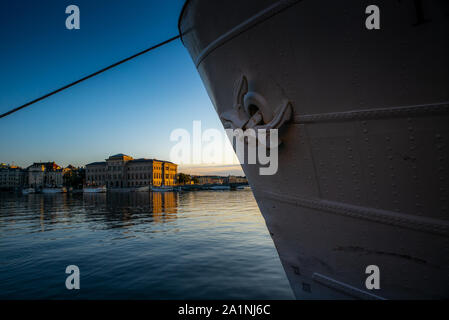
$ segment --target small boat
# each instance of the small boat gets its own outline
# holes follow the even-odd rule
[[[30,194],[35,193],[35,189],[33,188],[25,188],[23,189],[22,190],[22,194],[27,195],[25,194]]]
[[[46,194],[61,193],[66,193],[67,191],[68,190],[64,187],[46,187],[41,190],[41,192]]]
[[[174,189],[174,187],[162,186],[157,187],[155,186],[151,186],[151,191],[156,192],[160,192],[173,191]]]
[[[107,190],[105,186],[100,186],[98,187],[84,187],[83,190],[84,193],[105,193]]]

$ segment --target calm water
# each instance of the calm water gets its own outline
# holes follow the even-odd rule
[[[250,189],[238,191],[202,191],[182,193],[136,193],[25,195],[0,193],[0,299],[217,299],[293,299],[292,293],[273,244]],[[72,264],[78,265],[81,274],[81,290],[66,290],[65,285],[65,267]]]

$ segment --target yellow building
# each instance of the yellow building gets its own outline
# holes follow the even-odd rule
[[[86,185],[93,186],[100,186],[104,185],[108,188],[124,188],[150,186],[171,186],[176,185],[177,165],[171,162],[154,159],[135,159],[130,156],[122,154],[116,154],[101,162],[96,162],[86,165]]]

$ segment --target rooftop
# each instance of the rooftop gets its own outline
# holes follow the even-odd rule
[[[86,165],[86,166],[95,165],[104,165],[107,163],[104,161],[100,162],[94,162],[87,164]]]
[[[61,168],[61,166],[60,166],[53,161],[54,162],[35,162],[26,169],[30,168],[35,167],[33,168],[41,167],[45,167],[45,170],[49,171],[60,170]]]
[[[106,160],[124,159],[130,160],[134,159],[130,156],[122,153],[118,153],[120,154],[116,154],[111,156]]]
[[[174,163],[169,161],[168,161],[156,159],[152,159],[142,158],[135,159],[128,155],[121,153],[110,156],[106,161],[94,162],[85,165],[88,166],[100,165],[104,165],[106,164],[108,160],[124,160],[130,163],[144,163],[142,162],[150,163],[154,161],[157,161],[163,163],[167,163],[175,165],[178,165]]]

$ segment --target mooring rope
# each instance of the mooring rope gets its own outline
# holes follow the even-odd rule
[[[113,64],[91,74],[71,83],[64,86],[51,92],[31,101],[13,109],[4,113],[0,114],[0,118],[5,117],[22,109],[30,106],[55,94],[71,87],[86,80],[104,72],[126,62],[155,49],[165,45],[175,40],[180,38],[180,35],[177,35],[153,46],[137,53],[129,57],[119,61]]]

